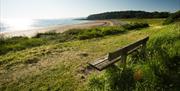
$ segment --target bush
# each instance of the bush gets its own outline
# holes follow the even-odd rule
[[[63,42],[74,40],[82,40],[96,38],[105,36],[110,35],[120,34],[132,29],[143,28],[148,26],[148,24],[144,23],[137,23],[133,24],[129,24],[122,27],[101,27],[89,29],[73,29],[66,31],[62,33],[49,32],[45,33],[39,33],[35,36],[33,38],[23,37],[15,37],[9,38],[3,39],[5,38],[0,38],[0,44],[1,42],[0,49],[0,55],[5,54],[11,51],[17,51],[22,50],[28,48],[30,48],[43,45],[44,44],[52,43]]]
[[[100,29],[94,28],[96,29],[90,29],[80,32],[77,36],[77,38],[81,40],[86,39],[94,38],[103,37],[103,35]]]
[[[147,23],[132,23],[134,24],[129,24],[123,25],[123,28],[129,30],[137,29],[140,28],[144,28],[149,27],[149,24]]]
[[[44,33],[37,33],[35,37],[34,35],[34,38],[41,38],[49,36],[55,36],[59,33],[53,32],[48,32]]]
[[[180,20],[180,10],[170,15],[163,23],[163,25],[166,25],[174,22]]]
[[[125,32],[125,30],[120,27],[98,27],[100,28],[89,29],[82,31],[77,35],[77,38],[82,40],[85,39],[96,38],[105,36],[109,35],[113,35],[118,34]]]
[[[38,38],[34,38],[20,37],[11,37],[13,38],[8,38],[1,40],[0,41],[1,45],[0,46],[0,55],[6,54],[7,53],[11,51],[17,51],[22,50],[28,48],[32,48],[33,47],[42,45],[46,43],[43,39]]]
[[[106,28],[102,28],[102,34],[105,35],[112,35],[122,33],[126,31],[127,30],[122,29],[124,28],[118,27],[108,27]]]
[[[89,29],[71,29],[62,33],[56,33],[52,32],[46,33],[39,33],[34,37],[37,38],[42,38],[48,40],[59,40],[57,41],[62,42],[72,40],[79,39],[81,40],[95,38],[102,37],[108,35],[112,35],[119,34],[125,32],[127,31],[125,30],[128,30],[147,27],[150,26],[146,23],[136,23],[134,24],[129,24],[122,27],[101,27]]]
[[[84,31],[86,31],[86,29],[70,29],[70,30],[63,32],[63,34],[70,35],[76,35]]]

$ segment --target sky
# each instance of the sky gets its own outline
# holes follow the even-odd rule
[[[106,12],[111,11],[115,11],[134,10],[155,11],[163,11],[174,12],[178,10],[180,10],[180,0],[0,0],[0,19],[9,18],[24,18],[35,19],[54,18],[66,18],[85,17],[91,14]]]

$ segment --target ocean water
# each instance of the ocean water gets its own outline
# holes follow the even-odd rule
[[[68,19],[3,19],[5,20],[0,20],[0,32],[4,32],[19,31],[29,30],[36,29],[45,28],[47,27],[61,25],[67,25],[78,24],[82,23],[91,22],[86,20]]]

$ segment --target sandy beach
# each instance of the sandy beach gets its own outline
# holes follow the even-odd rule
[[[20,36],[25,36],[30,37],[34,36],[38,33],[52,32],[50,31],[54,32],[61,33],[70,29],[83,29],[95,27],[100,26],[113,26],[113,23],[111,21],[107,20],[96,20],[98,21],[93,21],[91,22],[78,24],[68,25],[63,25],[65,26],[60,25],[48,27],[39,29],[27,30],[20,31],[6,32],[1,32],[0,34],[7,37]]]

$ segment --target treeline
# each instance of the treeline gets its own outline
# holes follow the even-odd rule
[[[113,12],[107,12],[98,14],[94,14],[87,17],[88,20],[95,20],[110,19],[115,19],[130,18],[165,18],[169,17],[170,13],[168,12],[153,12],[139,11],[117,11]]]

